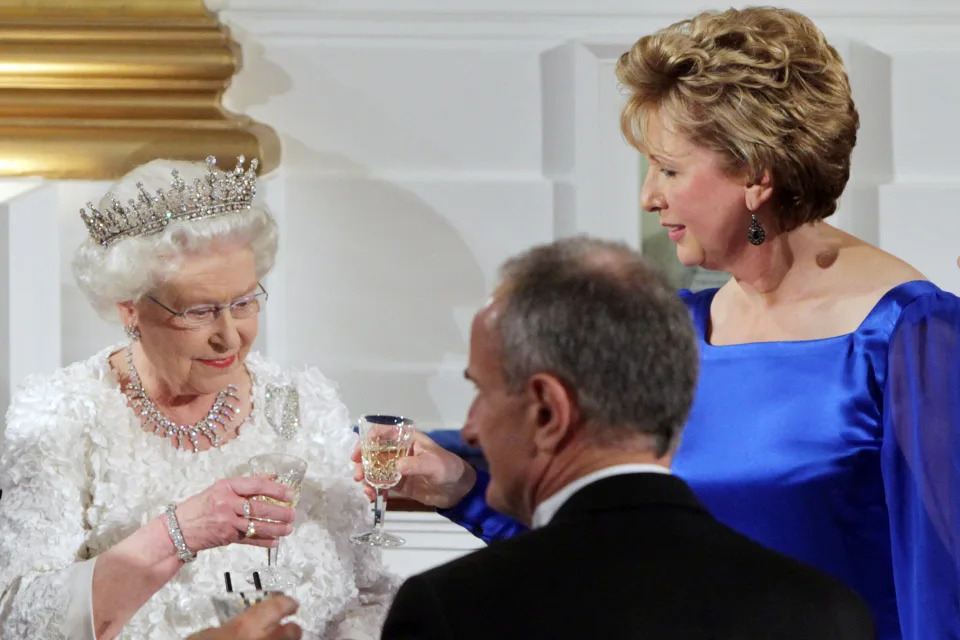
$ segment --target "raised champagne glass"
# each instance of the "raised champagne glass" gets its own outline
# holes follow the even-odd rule
[[[299,500],[302,483],[307,469],[307,462],[295,456],[281,453],[271,453],[254,456],[248,461],[250,474],[256,476],[266,476],[293,490],[293,499],[288,503],[265,496],[256,496],[252,499],[295,508]],[[277,547],[267,548],[267,567],[259,569],[261,577],[267,589],[289,589],[299,584],[300,580],[298,575],[288,568],[278,566],[279,542]]]
[[[405,544],[404,538],[383,531],[386,506],[385,492],[390,488],[398,484],[402,476],[396,468],[397,461],[408,454],[415,426],[412,420],[399,416],[372,414],[362,416],[356,424],[361,444],[361,452],[365,481],[375,490],[374,525],[372,530],[350,536],[354,543],[376,546],[393,547]]]

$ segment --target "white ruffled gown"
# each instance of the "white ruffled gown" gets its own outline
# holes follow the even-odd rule
[[[297,618],[309,635],[318,638],[376,638],[399,579],[385,571],[378,550],[350,544],[349,534],[368,525],[369,504],[353,479],[349,457],[356,440],[346,408],[339,399],[335,386],[313,367],[291,373],[251,352],[245,362],[254,379],[254,410],[241,427],[238,436],[221,448],[196,453],[174,449],[168,440],[145,432],[131,409],[107,360],[117,346],[48,375],[30,377],[10,406],[0,452],[0,636],[9,639],[93,639],[90,598],[94,558],[163,511],[164,505],[194,496],[219,479],[243,474],[247,459],[260,453],[285,452],[305,458],[309,465],[300,500],[294,533],[282,541],[280,562],[303,575],[302,585],[287,592],[301,603]],[[216,623],[209,595],[224,592],[223,573],[230,570],[236,583],[244,572],[265,564],[267,551],[262,548],[236,544],[202,552],[146,603],[126,625],[120,638],[182,639],[194,631]],[[295,384],[300,394],[301,426],[291,440],[282,439],[262,416],[265,386],[269,384]]]

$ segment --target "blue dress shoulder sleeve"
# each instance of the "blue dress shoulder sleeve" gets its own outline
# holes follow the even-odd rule
[[[939,290],[915,298],[903,310],[890,336],[883,404],[883,437],[881,465],[890,525],[894,580],[903,639],[960,638],[960,298]]]
[[[487,543],[500,539],[505,539],[526,531],[526,527],[518,521],[495,511],[487,505],[485,498],[486,489],[490,481],[490,475],[485,471],[477,469],[477,480],[473,488],[458,504],[448,509],[437,509],[439,514],[462,526]]]

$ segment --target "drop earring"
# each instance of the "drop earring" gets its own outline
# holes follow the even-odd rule
[[[747,236],[750,243],[755,246],[761,245],[765,240],[765,230],[758,220],[755,214],[751,214],[750,224]]]
[[[140,339],[141,335],[139,331],[134,324],[124,325],[124,332],[131,342],[134,342]]]

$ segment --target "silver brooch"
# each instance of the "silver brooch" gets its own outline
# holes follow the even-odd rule
[[[264,413],[268,422],[281,439],[288,440],[292,439],[299,427],[300,420],[299,395],[296,387],[292,385],[285,385],[267,384],[265,392],[265,402]]]

